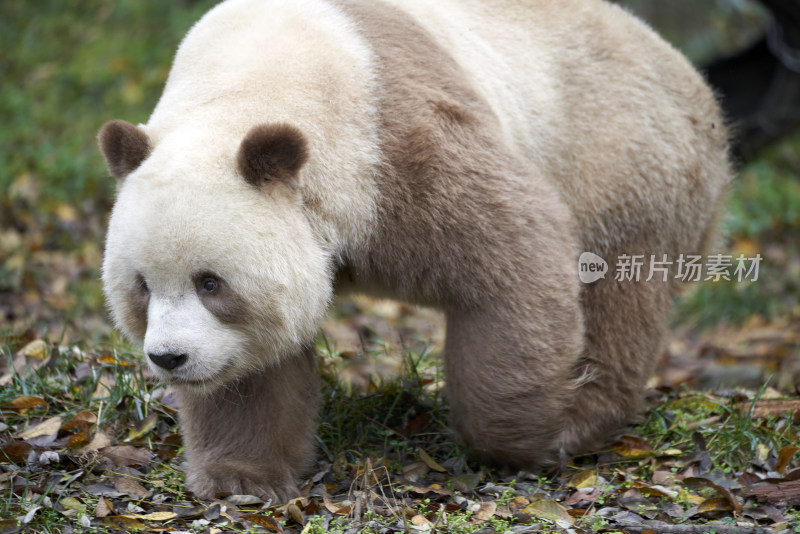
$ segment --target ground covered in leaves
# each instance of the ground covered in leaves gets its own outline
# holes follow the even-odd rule
[[[443,387],[436,346],[441,338],[441,318],[435,313],[394,303],[358,299],[341,304],[318,341],[327,400],[319,430],[319,462],[301,486],[301,497],[288,503],[267,503],[248,495],[221,495],[213,501],[199,501],[183,489],[182,452],[175,393],[155,382],[136,355],[125,347],[93,349],[47,342],[30,334],[5,338],[0,376],[1,482],[6,491],[0,503],[0,532],[365,532],[686,532],[800,532],[800,397],[770,384],[793,384],[800,350],[800,326],[795,322],[757,323],[696,339],[676,334],[649,389],[648,409],[639,425],[629,428],[610,449],[573,459],[542,473],[500,473],[471,462],[446,428],[447,410],[440,393]],[[724,386],[731,375],[718,369],[745,368],[756,363],[772,378],[757,389]],[[686,370],[718,382],[718,388],[701,393],[687,387]]]
[[[613,447],[567,460],[542,473],[501,473],[472,462],[446,427],[448,415],[441,370],[444,322],[438,313],[391,302],[356,299],[338,302],[317,341],[326,399],[318,432],[318,463],[301,486],[301,497],[289,503],[265,503],[246,495],[222,495],[211,501],[197,500],[183,489],[182,448],[175,394],[153,380],[136,349],[126,344],[109,326],[98,279],[104,230],[114,191],[93,141],[100,124],[112,118],[145,121],[161,90],[178,40],[214,0],[177,0],[169,5],[143,0],[86,0],[82,2],[6,0],[0,4],[0,69],[4,81],[0,105],[0,369],[0,534],[92,532],[314,532],[610,532],[723,533],[800,532],[800,178],[800,135],[777,145],[741,169],[732,190],[726,226],[732,255],[763,256],[758,280],[742,283],[726,280],[694,286],[677,304],[673,333],[648,388],[647,405],[637,425],[624,430]],[[688,28],[684,51],[713,40],[703,28],[725,28],[739,2],[683,2],[682,7],[712,13],[712,19]]]

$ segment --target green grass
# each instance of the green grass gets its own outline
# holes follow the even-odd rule
[[[128,344],[123,351],[98,349],[98,354],[72,354],[66,347],[56,351],[51,345],[47,356],[50,360],[26,376],[18,374],[14,376],[12,383],[0,389],[0,404],[6,403],[18,396],[40,396],[47,404],[47,411],[54,407],[61,415],[70,416],[82,410],[97,411],[99,415],[98,426],[108,422],[125,426],[134,422],[136,417],[142,419],[150,413],[150,384],[142,377],[140,361]],[[20,348],[20,341],[6,338],[0,356],[10,361],[15,350]],[[89,372],[81,382],[76,383],[74,377],[80,364],[90,364]],[[103,389],[98,395],[93,396],[104,374],[108,375],[112,387]],[[20,420],[10,412],[4,412],[6,424],[17,424]],[[104,412],[98,408],[101,403],[112,407],[110,411]],[[41,415],[34,409],[32,414]]]
[[[688,393],[654,407],[648,412],[646,421],[638,428],[642,437],[655,448],[668,444],[673,448],[691,451],[697,450],[694,437],[696,433],[703,437],[713,467],[726,473],[745,472],[760,450],[777,451],[786,446],[797,445],[791,424],[785,424],[785,417],[773,417],[758,421],[752,417],[752,406],[756,403],[764,389],[763,387],[750,402],[750,409],[734,408],[733,402],[698,393]]]
[[[786,234],[800,230],[800,145],[800,134],[786,140],[763,154],[763,158],[754,162],[743,168],[734,183],[729,208],[728,230],[733,237],[756,239],[760,237],[779,239]]]
[[[89,354],[57,349],[50,345],[45,352],[45,361],[33,371],[16,374],[10,384],[0,389],[0,412],[3,422],[10,427],[8,432],[23,430],[40,420],[59,415],[66,424],[80,411],[85,410],[97,415],[97,422],[91,427],[111,432],[115,438],[124,435],[126,429],[134,426],[151,411],[150,395],[153,385],[142,378],[141,368],[133,364],[137,358],[127,350],[123,352],[112,350]],[[75,523],[54,509],[66,495],[53,489],[60,480],[46,477],[40,470],[29,471],[25,460],[6,457],[0,459],[32,484],[45,488],[45,492],[25,492],[35,499],[29,502],[13,495],[10,485],[5,484],[0,497],[0,516],[8,518],[21,516],[37,506],[43,506],[28,526],[41,533],[61,532],[64,526]],[[59,461],[48,469],[63,473],[65,477],[82,469],[92,469],[92,462],[82,465],[77,459],[69,458],[69,449],[60,451]],[[0,340],[0,358],[7,359],[10,367],[13,354],[23,346],[22,340],[5,334]],[[24,395],[44,399],[45,405],[23,410],[10,409],[12,401]],[[98,498],[83,491],[79,501],[72,498],[72,505],[83,503],[83,509],[93,511]],[[77,367],[91,365],[81,382],[75,380]],[[104,374],[114,380],[104,382],[111,387],[98,389]],[[3,435],[3,442],[8,442],[8,435]]]
[[[318,351],[325,363],[322,420],[319,430],[319,443],[328,460],[333,461],[337,451],[361,451],[364,456],[390,451],[397,459],[406,458],[415,454],[416,448],[421,447],[431,454],[446,457],[464,452],[441,432],[446,427],[447,415],[446,408],[438,390],[431,390],[425,385],[441,383],[442,369],[429,350],[416,354],[406,351],[402,354],[403,368],[399,378],[387,380],[379,376],[371,377],[367,388],[356,388],[342,381],[338,370],[343,366],[341,355],[330,348],[323,336],[317,345]],[[404,431],[413,425],[414,439],[410,440]],[[362,356],[368,358],[377,355],[368,353]]]
[[[0,147],[0,190],[8,192],[10,185],[30,175],[35,179],[45,200],[67,202],[79,207],[88,198],[110,198],[111,187],[93,139],[104,121],[114,118],[124,118],[134,123],[146,120],[165,82],[171,60],[181,37],[198,17],[215,3],[211,0],[169,3],[134,0],[44,0],[37,2],[5,0],[0,8],[0,76],[4,81],[0,98]]]
[[[728,204],[728,215],[724,222],[725,233],[733,255],[743,254],[748,258],[760,253],[762,258],[758,280],[753,282],[719,281],[693,285],[679,301],[675,315],[676,322],[703,327],[709,327],[721,323],[741,324],[754,315],[772,319],[786,314],[800,316],[800,132],[764,152],[761,158],[742,168],[734,180]]]

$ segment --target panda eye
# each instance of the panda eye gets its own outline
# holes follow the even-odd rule
[[[219,282],[216,278],[212,277],[204,277],[201,282],[200,286],[202,290],[208,293],[212,293],[216,292],[219,287]]]

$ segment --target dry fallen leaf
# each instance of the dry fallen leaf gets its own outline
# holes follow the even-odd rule
[[[271,532],[282,533],[284,530],[280,523],[273,517],[263,515],[251,514],[245,514],[240,517],[265,528]]]
[[[289,517],[299,525],[303,525],[305,523],[303,514],[300,508],[296,502],[292,501],[288,505],[286,510]]]
[[[0,377],[0,386],[6,386],[12,383],[16,374],[22,374],[27,365],[27,360],[25,356],[17,353],[13,358],[11,368],[9,371],[4,365],[3,368],[4,373]]]
[[[128,362],[116,359],[113,355],[103,355],[98,358],[97,361],[103,364],[127,367],[134,365]]]
[[[113,504],[109,500],[104,497],[99,497],[95,510],[95,517],[100,518],[105,517],[109,515],[114,513],[114,509]]]
[[[1,460],[13,463],[20,463],[25,461],[29,453],[33,448],[31,445],[23,441],[15,440],[11,440],[0,445],[0,460]]]
[[[17,519],[0,519],[0,533],[6,534],[7,533],[11,534],[15,534],[22,531],[22,527]]]
[[[483,521],[487,521],[492,518],[497,510],[497,505],[495,501],[488,501],[480,504],[480,509],[474,513],[474,517],[479,520]]]
[[[760,400],[755,403],[752,414],[753,418],[763,418],[782,415],[786,413],[800,411],[800,399],[795,399],[783,400],[780,399],[776,400]],[[751,402],[743,402],[735,404],[735,408],[747,413],[751,410]]]
[[[414,486],[407,486],[405,491],[433,499],[439,497],[447,497],[452,496],[453,492],[442,488],[437,484],[432,484],[428,487]]]
[[[17,410],[21,412],[37,407],[46,407],[47,405],[43,398],[33,396],[19,396],[14,399],[4,407],[11,409]]]
[[[126,494],[134,498],[139,499],[150,497],[153,493],[141,485],[133,480],[125,477],[114,477],[114,486],[115,490],[121,493]]]
[[[340,505],[335,503],[329,498],[327,494],[323,494],[323,504],[326,509],[331,513],[336,514],[341,507]]]
[[[111,391],[113,391],[115,386],[115,379],[109,372],[102,372],[99,378],[98,378],[95,390],[92,395],[92,399],[95,400],[105,399],[109,398]]]
[[[680,481],[684,477],[680,475],[668,470],[664,469],[656,469],[653,473],[651,480],[653,484],[658,485],[662,485],[666,484],[669,485],[674,484]]]
[[[420,459],[431,469],[435,471],[442,472],[446,472],[446,469],[438,463],[422,448],[418,448],[417,453]]]
[[[67,443],[67,447],[71,449],[78,449],[83,447],[90,443],[91,439],[91,431],[89,426],[82,426],[68,439]]]
[[[778,452],[778,460],[776,464],[775,469],[778,473],[782,474],[787,466],[794,456],[797,451],[800,450],[800,447],[785,446]]]
[[[117,467],[132,466],[139,466],[148,464],[151,460],[153,456],[152,452],[145,449],[135,447],[128,445],[122,446],[112,446],[101,449],[101,454],[113,462]]]
[[[72,419],[62,427],[62,431],[71,431],[76,428],[97,423],[97,415],[87,410],[82,410],[74,415]]]
[[[705,499],[701,496],[682,488],[679,492],[679,496],[693,505],[699,506]]]
[[[574,519],[562,505],[555,501],[551,500],[541,500],[533,502],[524,508],[523,512],[531,516],[550,521],[565,521],[570,524],[574,524]]]
[[[44,360],[46,356],[47,352],[47,345],[45,341],[40,339],[32,341],[20,349],[19,353],[29,357],[35,358],[40,360]]]
[[[402,471],[403,477],[407,479],[417,478],[423,476],[428,473],[430,469],[424,462],[420,461],[421,462],[414,462],[403,466]]]
[[[132,531],[143,530],[147,528],[145,524],[133,518],[122,515],[116,515],[112,516],[108,516],[103,518],[98,518],[97,521],[102,525],[114,529],[125,531]]]
[[[140,520],[155,521],[167,521],[176,518],[179,514],[172,512],[160,511],[162,512],[154,512],[146,514],[123,514],[122,517]]]
[[[138,441],[144,437],[155,428],[158,420],[158,413],[153,412],[142,421],[137,427],[130,430],[126,441]]]
[[[578,489],[590,487],[597,485],[598,479],[595,471],[587,469],[576,473],[569,481],[569,486]]]
[[[643,495],[648,496],[652,496],[663,497],[673,499],[678,496],[678,492],[676,491],[657,484],[653,484],[653,485],[646,487],[640,489]]]
[[[57,433],[61,427],[62,418],[59,415],[45,420],[18,433],[15,437],[25,440],[41,436],[49,436]]]
[[[727,502],[731,509],[740,514],[742,510],[742,506],[737,498],[729,489],[719,485],[708,479],[700,477],[687,477],[683,482],[686,487],[693,489],[701,488],[703,487],[712,489],[719,493],[723,499]]]
[[[598,501],[603,494],[600,488],[595,487],[590,493],[586,493],[580,490],[576,491],[565,500],[563,504],[569,506],[573,506],[582,501],[588,502],[592,503]]]
[[[640,438],[626,435],[621,437],[612,447],[613,451],[619,455],[625,457],[631,457],[646,456],[652,454],[653,449],[652,446]]]
[[[59,500],[59,504],[64,508],[68,510],[83,510],[84,506],[84,503],[73,497],[65,497]]]
[[[474,490],[480,482],[481,476],[479,473],[465,473],[455,477],[453,481],[453,485],[456,490],[464,492],[469,492]]]
[[[432,529],[433,525],[425,516],[418,514],[413,516],[410,520],[412,524],[418,527],[422,527],[425,530]]]
[[[95,452],[101,449],[110,448],[112,441],[111,435],[104,431],[98,431],[87,445],[75,451],[76,453],[81,455]]]
[[[515,496],[509,503],[509,508],[512,513],[515,513],[523,510],[530,504],[530,500],[525,497],[521,496]]]
[[[729,512],[734,510],[727,498],[717,497],[712,497],[704,500],[699,506],[697,510],[698,513],[721,512]]]

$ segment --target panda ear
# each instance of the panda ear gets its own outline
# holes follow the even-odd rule
[[[106,123],[101,129],[98,135],[98,144],[106,162],[109,173],[118,179],[122,179],[137,168],[149,156],[151,149],[150,140],[143,130],[125,121],[115,120]]]
[[[286,124],[268,124],[253,127],[247,134],[240,145],[237,161],[239,171],[246,181],[256,187],[268,182],[277,180],[291,185],[296,178],[299,171],[309,158],[306,138],[296,127]]]

